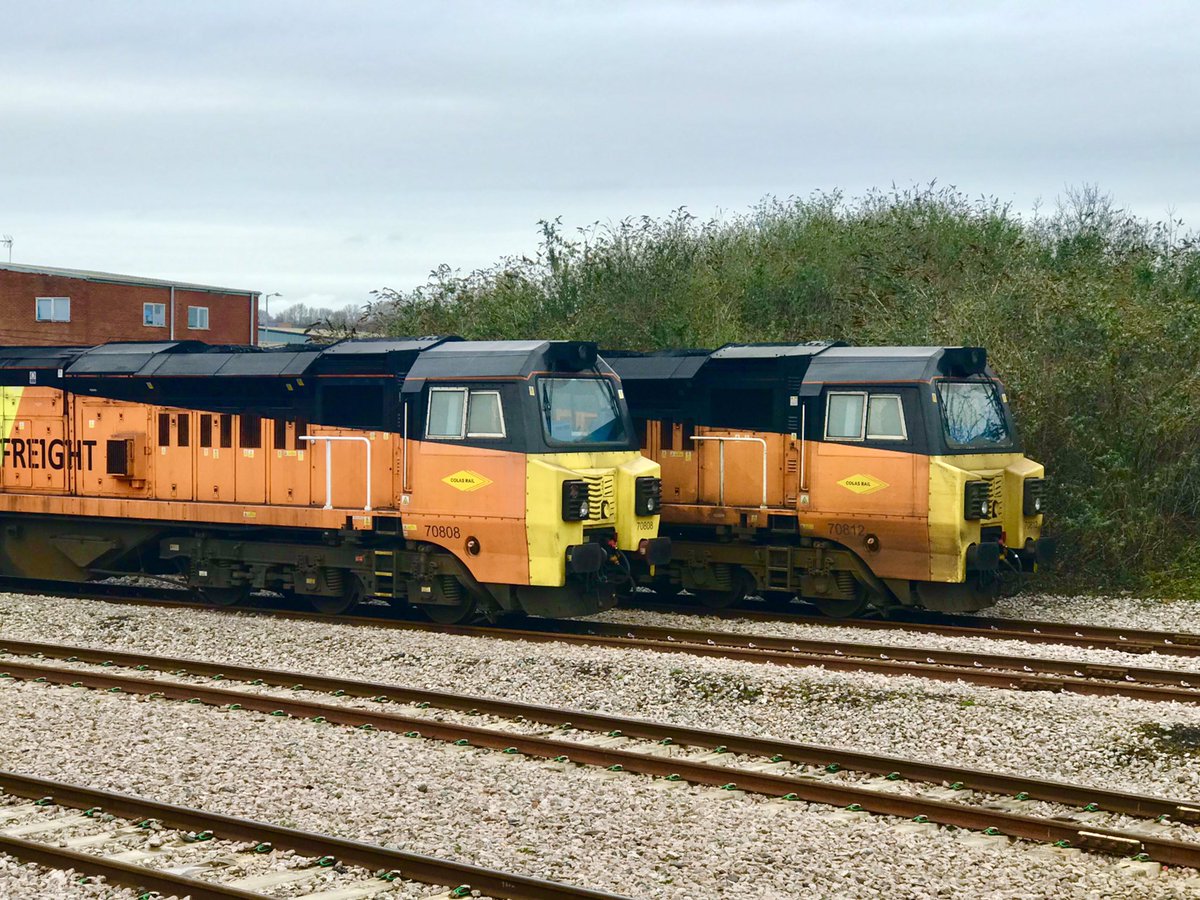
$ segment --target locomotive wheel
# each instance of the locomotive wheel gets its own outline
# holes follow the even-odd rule
[[[338,615],[343,614],[351,610],[365,599],[365,588],[360,578],[352,574],[347,574],[341,595],[331,596],[307,595],[305,598],[315,611],[328,615]]]
[[[841,619],[854,617],[863,614],[870,606],[871,595],[865,586],[859,584],[855,596],[848,598],[820,597],[802,597],[804,601],[813,604],[824,615],[830,618]]]
[[[459,603],[451,605],[421,605],[421,609],[430,620],[438,624],[452,625],[461,624],[474,618],[477,605],[477,599],[469,593],[464,591],[463,597]]]
[[[755,585],[751,576],[745,570],[734,567],[731,571],[731,587],[721,590],[699,590],[694,593],[700,605],[710,609],[723,609],[740,602],[746,598]]]
[[[198,595],[206,604],[217,607],[232,607],[246,603],[251,593],[251,589],[248,585],[244,586],[222,588],[212,587],[201,588],[197,590]]]

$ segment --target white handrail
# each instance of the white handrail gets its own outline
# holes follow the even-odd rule
[[[402,466],[402,475],[401,488],[403,493],[409,492],[409,472],[408,455],[409,449],[408,402],[402,403],[403,427]]]
[[[326,441],[326,503],[323,509],[332,509],[332,441],[350,441],[361,442],[366,445],[366,460],[367,464],[366,477],[366,502],[363,508],[365,512],[371,510],[371,443],[368,438],[360,436],[301,436],[298,440],[313,442]]]
[[[806,456],[806,409],[802,404],[801,409],[800,453],[799,472],[799,487],[801,491],[807,491]]]
[[[717,441],[719,449],[719,505],[724,506],[724,487],[725,477],[724,448],[725,442],[752,442],[760,444],[762,448],[762,497],[761,508],[767,508],[767,443],[765,439],[745,436],[698,436],[694,435],[690,438],[694,441]]]

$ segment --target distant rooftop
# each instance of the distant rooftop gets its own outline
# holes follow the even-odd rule
[[[168,288],[172,287],[192,291],[227,294],[258,295],[262,292],[243,288],[229,288],[185,282],[78,269],[8,263],[0,262],[0,271],[8,271],[66,277],[94,282]]]

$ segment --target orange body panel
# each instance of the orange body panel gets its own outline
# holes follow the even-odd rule
[[[6,389],[4,457],[0,470],[0,512],[331,529],[370,528],[375,517],[401,517],[404,538],[444,546],[465,562],[479,582],[529,584],[529,552],[526,533],[525,454],[411,440],[392,434],[311,425],[300,435],[295,422],[261,421],[257,436],[236,417],[69,395],[52,388]],[[112,472],[110,442],[122,442],[128,449],[124,472]],[[332,464],[332,509],[326,509],[326,447]],[[465,550],[469,536],[480,542],[477,556]],[[370,449],[370,498],[367,494],[367,445]],[[355,438],[327,442],[324,437]]]
[[[659,422],[648,421],[645,453],[661,463],[663,474],[663,524],[725,526],[750,529],[771,527],[777,516],[795,520],[799,534],[843,545],[869,560],[873,572],[879,577],[921,580],[930,579],[928,515],[929,477],[928,459],[909,453],[826,442],[802,441],[785,434],[698,427],[688,447],[681,446],[687,438],[677,423],[669,435],[663,434]],[[873,536],[875,548],[868,549],[867,538]]]

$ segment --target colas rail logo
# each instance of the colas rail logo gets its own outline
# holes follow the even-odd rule
[[[460,491],[469,492],[477,490],[491,484],[492,480],[481,474],[470,470],[460,470],[443,478],[443,482]]]
[[[857,494],[867,494],[876,492],[887,488],[889,484],[868,474],[854,474],[837,482],[837,484]]]

